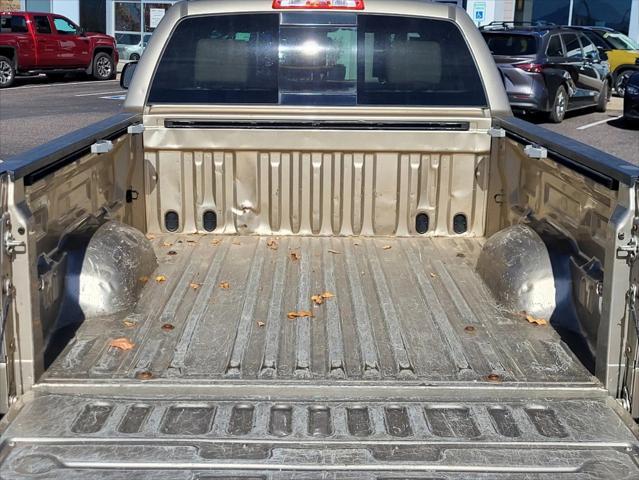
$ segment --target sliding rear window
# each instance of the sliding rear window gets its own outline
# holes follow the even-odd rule
[[[151,87],[148,103],[312,105],[487,106],[487,101],[478,71],[467,45],[455,23],[444,20],[345,13],[321,13],[293,12],[278,14],[250,14],[195,17],[182,20],[174,31],[162,56]]]

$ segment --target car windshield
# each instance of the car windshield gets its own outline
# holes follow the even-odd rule
[[[603,36],[615,49],[622,50],[639,50],[639,44],[629,37],[621,33],[614,33],[606,32]]]
[[[483,34],[491,52],[494,55],[507,56],[536,55],[538,45],[536,36],[530,35],[507,34],[501,33],[486,33]]]

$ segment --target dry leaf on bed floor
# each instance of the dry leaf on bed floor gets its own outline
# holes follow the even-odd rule
[[[321,305],[323,304],[325,300],[333,298],[334,296],[332,293],[328,292],[324,292],[324,293],[312,296],[311,299],[315,305]]]
[[[155,281],[158,283],[162,283],[166,282],[167,279],[166,276],[162,275],[159,275],[155,277]]]
[[[257,321],[257,326],[261,328],[265,327],[265,322],[261,321]]]
[[[220,288],[225,290],[230,289],[230,284],[227,282],[221,282],[219,285]]]
[[[147,234],[146,237],[149,240],[154,240],[156,238],[155,235],[151,234]]]
[[[334,297],[335,295],[329,292],[325,292],[320,295],[325,299],[329,299]]]
[[[190,284],[190,288],[191,288],[195,290],[199,289],[203,284],[202,283],[198,283],[194,282]]]
[[[279,246],[277,240],[273,239],[269,239],[266,243],[267,247],[270,249],[274,250],[278,250]]]
[[[211,245],[215,246],[219,246],[222,242],[222,239],[215,239],[211,241]]]
[[[383,245],[383,250],[389,250],[393,247],[389,245],[385,245],[384,247]]]
[[[314,317],[313,313],[308,311],[298,311],[296,312],[289,312],[287,316],[289,320],[290,319],[305,318]]]
[[[173,246],[173,243],[172,243],[168,241],[164,241],[162,244],[163,247],[169,247]]]
[[[334,250],[329,249],[328,252],[332,254],[334,254],[341,255],[342,253],[342,252]]]
[[[541,318],[537,318],[531,315],[524,311],[519,313],[519,315],[526,319],[530,324],[538,325],[539,326],[545,326],[548,324],[547,320]]]
[[[137,324],[137,322],[130,320],[126,319],[121,323],[127,328],[132,328],[136,326]]]
[[[123,337],[122,338],[118,338],[111,341],[110,343],[110,347],[118,349],[124,351],[132,350],[135,346],[135,344],[128,339]]]
[[[290,255],[291,260],[294,261],[299,261],[301,258],[301,254],[297,252],[291,252]]]
[[[146,284],[148,282],[149,278],[148,276],[141,276],[139,279],[140,282],[144,284]]]
[[[232,243],[232,245],[237,245],[237,246],[241,245],[241,244],[240,240],[233,240]]]

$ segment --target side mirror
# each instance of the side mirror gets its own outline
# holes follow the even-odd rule
[[[124,89],[128,89],[132,81],[134,74],[136,68],[138,63],[136,60],[131,62],[127,63],[124,67],[120,77],[120,86]]]
[[[78,27],[77,34],[80,36],[85,37],[86,35],[86,29],[82,27]]]

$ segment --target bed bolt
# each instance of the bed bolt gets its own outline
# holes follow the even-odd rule
[[[493,373],[490,374],[485,377],[485,378],[487,381],[497,383],[502,381],[502,379],[501,375]]]
[[[153,374],[151,372],[147,371],[141,371],[136,374],[136,378],[140,380],[149,380],[153,378]]]
[[[476,330],[474,326],[470,325],[469,325],[465,327],[464,330],[467,333],[474,333]]]
[[[625,238],[625,233],[621,232],[618,235],[618,239],[620,240],[624,240]]]
[[[163,327],[161,327],[165,332],[169,332],[174,330],[175,328],[175,326],[171,324],[167,323],[161,326]]]

